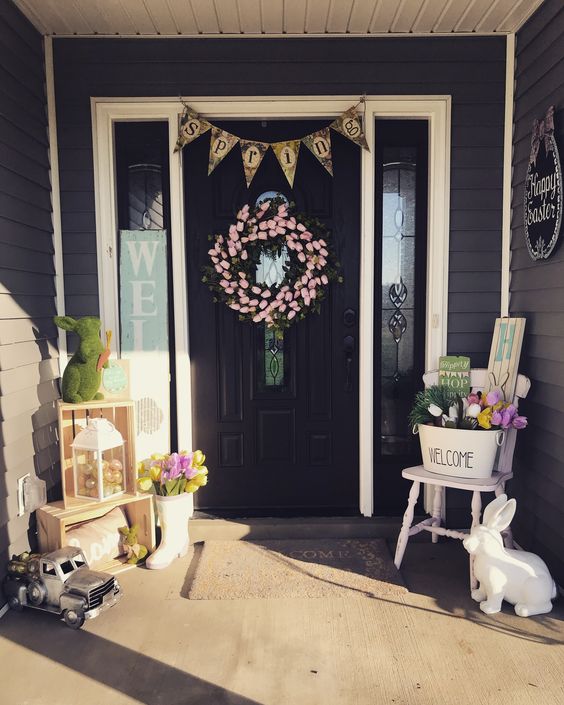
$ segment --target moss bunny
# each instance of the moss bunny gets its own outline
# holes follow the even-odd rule
[[[147,547],[138,543],[137,539],[137,535],[139,528],[137,524],[135,524],[130,527],[125,526],[118,529],[122,537],[122,543],[128,558],[127,563],[132,564],[136,564],[144,560],[148,553]]]
[[[103,395],[98,393],[101,383],[101,369],[108,366],[107,359],[102,366],[99,363],[105,350],[100,338],[101,322],[99,318],[88,316],[77,320],[69,316],[56,317],[53,320],[60,329],[76,333],[80,339],[79,347],[70,360],[64,372],[62,380],[62,394],[64,402],[77,403],[103,399]]]

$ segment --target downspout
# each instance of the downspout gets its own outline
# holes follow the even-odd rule
[[[45,70],[47,103],[49,153],[53,236],[55,277],[55,294],[56,311],[58,316],[65,316],[65,310],[62,228],[60,200],[60,190],[57,130],[53,56],[52,37],[47,35],[44,38]],[[67,344],[66,333],[58,328],[59,371],[61,377],[67,363]]]
[[[502,317],[509,315],[510,294],[511,236],[511,208],[512,186],[512,159],[513,137],[515,61],[515,33],[509,33],[506,38],[506,61],[505,94],[504,137],[503,178],[502,223],[501,270],[501,294],[500,313]]]

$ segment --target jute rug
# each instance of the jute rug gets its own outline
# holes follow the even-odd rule
[[[188,596],[192,600],[216,600],[266,598],[311,598],[357,596],[373,597],[405,594],[407,590],[391,559],[385,541],[381,539],[354,539],[346,540],[316,539],[301,540],[290,539],[255,541],[205,541],[195,553],[196,564]]]

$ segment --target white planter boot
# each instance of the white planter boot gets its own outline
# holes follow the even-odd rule
[[[191,497],[189,493],[184,493],[174,496],[161,496],[155,495],[156,504],[161,532],[161,541],[159,547],[147,559],[145,564],[148,569],[162,569],[168,567],[177,557],[184,556],[187,552],[189,544],[188,524],[191,508]]]

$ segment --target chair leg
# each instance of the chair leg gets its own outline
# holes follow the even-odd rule
[[[441,512],[442,500],[443,488],[439,485],[434,485],[434,491],[433,504],[432,515],[433,519],[432,526],[436,526],[440,527],[441,523]],[[438,534],[432,532],[432,543],[438,543]]]
[[[471,506],[472,522],[471,528],[472,528],[480,523],[482,502],[481,501],[481,495],[479,491],[473,491]],[[475,577],[473,567],[473,556],[469,555],[469,562],[470,584],[471,591],[477,589],[478,585],[478,581]]]
[[[511,526],[508,526],[502,533],[503,542],[505,547],[509,549],[514,549],[513,536]],[[495,489],[495,493],[496,497],[504,493],[505,493],[505,481]]]
[[[409,539],[409,533],[413,520],[415,505],[419,496],[420,486],[420,482],[414,481],[410,490],[408,500],[408,504],[404,514],[402,526],[398,538],[396,549],[394,562],[397,569],[400,568],[405,550]]]

